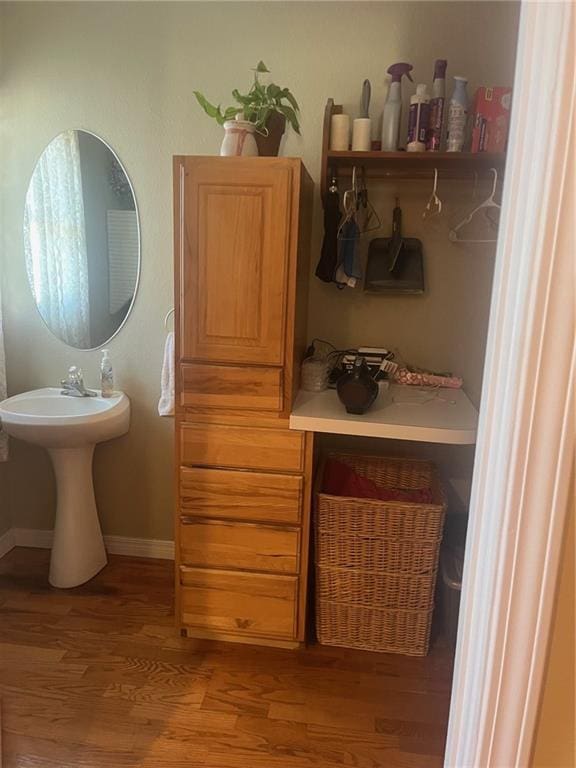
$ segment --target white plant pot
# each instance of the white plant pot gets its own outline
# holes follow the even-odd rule
[[[246,121],[232,120],[224,123],[225,134],[220,151],[220,156],[258,156],[258,149],[254,135],[255,127],[253,123]]]

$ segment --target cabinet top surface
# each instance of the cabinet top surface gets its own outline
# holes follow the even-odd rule
[[[307,431],[386,438],[437,443],[466,445],[475,443],[478,417],[478,412],[462,390],[448,389],[427,389],[393,384],[390,388],[390,399],[381,395],[367,413],[362,415],[348,414],[339,400],[336,391],[329,389],[319,393],[300,391],[290,417],[290,428]]]
[[[183,160],[197,162],[205,162],[216,163],[224,165],[243,164],[250,165],[248,164],[275,165],[300,165],[304,165],[302,158],[298,157],[275,156],[271,157],[258,156],[254,157],[248,156],[231,156],[209,155],[194,155],[178,154],[173,156],[173,160]]]
[[[312,178],[302,159],[298,157],[263,157],[204,155],[191,155],[179,154],[173,156],[173,169],[177,175],[179,166],[183,166],[187,169],[195,168],[205,170],[211,168],[220,172],[227,167],[232,173],[239,171],[257,173],[266,169],[271,170],[290,170],[296,177],[301,175],[312,184]]]

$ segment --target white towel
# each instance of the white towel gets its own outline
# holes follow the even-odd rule
[[[170,332],[167,336],[165,346],[163,363],[161,375],[161,394],[158,405],[158,412],[160,416],[174,416],[174,411],[175,398],[174,381],[175,377],[174,372],[175,359],[174,350],[174,332]]]

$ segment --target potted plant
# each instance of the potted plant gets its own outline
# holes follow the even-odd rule
[[[210,103],[203,94],[194,90],[194,95],[205,112],[225,128],[226,133],[220,154],[256,154],[252,149],[252,142],[247,137],[253,138],[259,155],[264,156],[274,156],[278,154],[281,139],[288,121],[295,131],[300,135],[300,128],[297,114],[299,110],[298,103],[288,88],[282,88],[274,83],[266,84],[261,82],[260,75],[270,72],[261,60],[254,70],[254,78],[252,86],[246,94],[241,94],[237,88],[232,91],[232,96],[239,106],[233,105],[222,110],[220,105],[216,106]]]

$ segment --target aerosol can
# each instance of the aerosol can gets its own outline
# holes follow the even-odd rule
[[[445,76],[447,65],[447,60],[440,59],[435,62],[432,90],[432,97],[430,103],[430,108],[429,125],[426,140],[426,149],[429,151],[439,151],[443,141],[445,110],[445,98],[446,94],[445,83]]]

